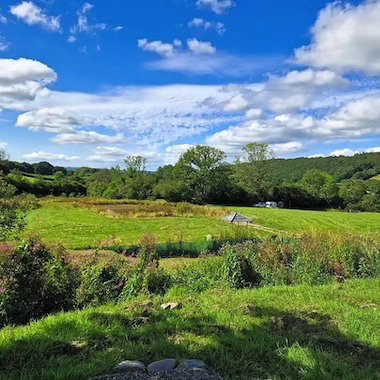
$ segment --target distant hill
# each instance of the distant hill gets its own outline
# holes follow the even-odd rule
[[[380,174],[380,153],[364,153],[355,155],[350,157],[344,156],[335,157],[335,156],[328,157],[308,158],[284,159],[274,159],[269,162],[269,167],[271,178],[276,182],[280,183],[284,181],[294,182],[300,180],[305,173],[311,169],[318,169],[327,172],[333,176],[338,182],[345,179],[355,178],[360,179],[369,179]]]

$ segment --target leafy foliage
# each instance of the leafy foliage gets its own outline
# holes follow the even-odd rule
[[[47,248],[37,237],[31,237],[16,248],[7,244],[0,245],[0,325],[7,323],[25,323],[33,319],[39,318],[50,313],[72,308],[75,303],[76,274],[69,267],[66,260],[65,251],[60,247]]]

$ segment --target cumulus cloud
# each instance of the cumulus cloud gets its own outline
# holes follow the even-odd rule
[[[78,120],[68,111],[59,107],[54,107],[50,108],[44,108],[34,111],[30,111],[22,114],[18,116],[16,124],[17,127],[24,127],[36,131],[40,130],[48,132],[52,132],[61,133],[67,131],[71,131],[73,126],[79,126],[80,124]]]
[[[380,152],[380,147],[374,147],[370,148],[367,148],[363,149],[355,150],[349,148],[345,148],[337,150],[334,151],[329,154],[329,156],[353,156],[357,154],[366,153],[376,153]]]
[[[270,146],[273,151],[275,155],[280,154],[294,153],[299,152],[304,150],[304,147],[302,143],[298,141],[291,141],[291,142],[279,144],[273,144]]]
[[[216,52],[216,48],[212,46],[211,42],[207,42],[199,41],[195,38],[191,39],[187,39],[187,45],[190,51],[191,51],[196,54],[213,54]]]
[[[158,40],[149,42],[146,38],[142,39],[139,39],[138,42],[137,46],[143,50],[146,51],[154,52],[162,56],[167,57],[174,55],[176,48],[180,47],[182,44],[182,42],[178,40],[174,40],[173,43],[165,43],[161,41]]]
[[[271,75],[267,82],[263,82],[259,85],[252,86],[252,84],[241,85],[234,88],[235,95],[227,102],[219,105],[221,109],[235,111],[245,111],[251,108],[256,108],[267,109],[272,112],[279,113],[291,112],[308,107],[317,99],[321,99],[325,93],[329,93],[333,90],[337,91],[349,86],[349,82],[340,76],[328,70],[319,71],[308,69],[301,71],[296,70],[290,72],[283,76],[277,76]]]
[[[32,161],[75,161],[80,159],[80,157],[76,156],[68,156],[64,154],[60,154],[52,153],[41,151],[31,152],[33,153],[24,154],[23,157],[25,158]]]
[[[50,16],[45,13],[39,6],[30,1],[24,1],[19,4],[10,7],[11,14],[15,16],[19,19],[29,25],[39,25],[48,30],[54,32],[61,32],[60,16]]]
[[[0,140],[0,149],[3,149],[7,147],[8,145],[9,144],[5,142],[1,142]]]
[[[235,6],[235,3],[231,0],[197,0],[196,5],[200,8],[204,8],[212,10],[214,13],[218,14],[222,14],[226,12],[230,8]]]
[[[101,134],[94,131],[72,131],[59,134],[51,140],[54,142],[61,145],[71,144],[97,144],[101,143],[106,144],[119,144],[126,143],[127,140],[121,132],[115,135],[111,135]]]
[[[71,27],[70,30],[71,36],[75,36],[76,33],[85,33],[94,34],[98,31],[104,30],[108,27],[106,23],[98,23],[90,24],[87,13],[92,10],[94,5],[87,2],[77,11],[78,20],[77,18],[77,24]],[[73,40],[72,40],[68,42],[73,42]]]
[[[188,23],[188,27],[200,28],[205,30],[209,30],[211,29],[216,31],[219,35],[223,35],[225,33],[226,29],[224,24],[220,22],[216,22],[204,20],[203,18],[195,18],[189,22]]]
[[[368,0],[363,3],[356,6],[349,3],[337,2],[328,5],[321,11],[315,24],[311,29],[312,39],[311,44],[295,50],[295,57],[296,61],[302,64],[325,68],[329,68],[338,71],[358,71],[373,75],[380,75],[380,30],[379,26],[380,12],[380,1],[376,0]]]
[[[55,72],[52,69],[38,61],[22,58],[18,59],[0,59],[0,106],[12,109],[17,109],[23,106],[18,103],[21,102],[34,100],[37,95],[44,89],[46,85],[56,80],[57,76]]]

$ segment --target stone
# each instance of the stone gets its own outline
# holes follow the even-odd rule
[[[206,366],[206,365],[203,361],[196,359],[183,359],[182,361],[181,359],[179,366],[186,366],[190,368],[205,368]]]
[[[114,371],[120,373],[133,372],[137,371],[138,372],[146,372],[146,367],[144,363],[140,361],[133,361],[127,360],[117,364],[114,368]]]
[[[161,307],[162,309],[167,310],[172,310],[181,309],[182,307],[182,303],[178,302],[172,302],[174,303],[170,303],[162,304]]]
[[[148,368],[148,372],[164,372],[169,371],[174,369],[176,364],[176,359],[170,358],[168,359],[166,359],[154,362],[148,365],[147,370]]]

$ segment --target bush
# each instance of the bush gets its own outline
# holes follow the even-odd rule
[[[46,247],[37,237],[31,237],[16,248],[4,242],[0,248],[0,326],[9,323],[25,323],[33,319],[39,318],[53,312],[71,309],[75,303],[76,275],[67,264],[65,251],[60,247]]]
[[[225,283],[222,276],[222,259],[219,257],[202,257],[195,262],[178,267],[176,269],[172,276],[172,285],[176,287],[185,288],[190,291],[198,293],[218,286]]]
[[[137,261],[134,267],[128,282],[124,288],[122,296],[125,299],[135,296],[141,293],[146,294],[150,292],[162,292],[165,288],[168,281],[163,271],[159,267],[159,257],[156,250],[156,245],[154,236],[146,233],[141,240],[139,245],[140,249],[137,257]]]
[[[228,244],[221,249],[219,253],[223,256],[222,272],[224,279],[228,282],[230,286],[237,289],[245,287],[251,287],[260,283],[260,276],[255,271],[249,258],[249,253],[255,249],[255,246],[250,242],[234,245]]]
[[[126,258],[121,256],[117,259],[114,258],[108,261],[97,263],[96,251],[94,256],[81,270],[80,285],[77,291],[77,302],[79,307],[83,307],[89,305],[98,305],[113,301],[116,302],[119,298],[131,272],[131,265],[127,262]]]

